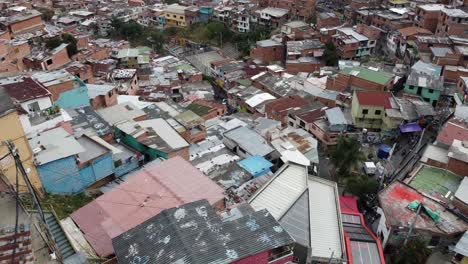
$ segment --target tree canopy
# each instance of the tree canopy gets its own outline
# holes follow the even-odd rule
[[[374,179],[367,176],[359,176],[355,177],[350,177],[346,179],[346,182],[345,191],[356,196],[361,197],[366,194],[372,194],[377,192],[379,185],[379,183]]]
[[[389,263],[400,264],[413,264],[426,263],[426,261],[431,254],[431,250],[427,248],[427,244],[422,239],[414,238],[408,242],[405,246],[398,247],[396,251],[391,254]]]
[[[328,66],[336,66],[338,63],[338,57],[337,53],[336,48],[333,43],[330,42],[325,45],[325,48],[323,56],[326,64]]]
[[[73,35],[66,33],[65,33],[60,36],[57,36],[47,40],[44,45],[49,49],[54,49],[64,43],[68,44],[67,49],[68,56],[71,57],[76,54],[78,53],[77,40]]]
[[[331,161],[335,166],[338,170],[339,176],[349,176],[359,163],[365,160],[364,154],[360,151],[361,144],[357,139],[349,137],[340,136],[338,140],[337,144],[335,148],[331,154]]]

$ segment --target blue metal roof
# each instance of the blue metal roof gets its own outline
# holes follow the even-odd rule
[[[257,155],[255,155],[238,162],[238,165],[255,177],[261,176],[262,175],[268,172],[273,165],[273,164],[261,156]]]

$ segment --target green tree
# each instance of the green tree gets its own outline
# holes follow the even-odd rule
[[[413,264],[426,263],[426,261],[431,254],[431,250],[427,248],[427,244],[423,240],[415,238],[409,241],[406,246],[398,247],[396,251],[392,254],[391,254],[389,263],[400,264]]]
[[[62,43],[62,41],[60,37],[56,36],[56,37],[51,38],[46,41],[45,44],[46,48],[51,49],[53,49],[61,45]]]
[[[44,21],[49,22],[55,14],[54,10],[53,10],[46,8],[40,8],[40,7],[36,9],[42,14],[41,16]]]
[[[65,32],[62,36],[62,42],[68,44],[67,49],[68,56],[71,57],[76,54],[78,53],[77,40],[73,35],[66,33]]]
[[[339,176],[349,176],[359,163],[365,160],[365,156],[360,149],[361,145],[358,140],[350,137],[340,136],[338,140],[337,144],[331,154],[331,161],[338,170]]]
[[[133,39],[141,36],[143,32],[143,26],[138,23],[138,22],[131,20],[123,24],[119,30],[120,36],[123,37],[128,40],[132,40]]]
[[[146,38],[145,45],[151,47],[158,53],[162,52],[163,48],[164,40],[162,33],[155,31],[150,31],[152,32],[148,33],[148,37]]]
[[[374,193],[374,194],[378,191],[379,184],[376,180],[367,176],[360,176],[356,177],[350,177],[346,179],[345,191],[356,196],[361,197],[366,194],[370,194]]]
[[[114,16],[112,16],[111,19],[111,24],[112,29],[110,33],[111,35],[116,36],[120,36],[120,31],[124,23],[122,20]]]
[[[324,54],[323,55],[325,62],[327,66],[336,66],[338,62],[338,58],[336,48],[333,43],[327,43],[325,46]]]

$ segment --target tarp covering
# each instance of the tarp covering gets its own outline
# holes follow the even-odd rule
[[[422,210],[423,208],[425,213],[431,217],[434,221],[434,222],[438,223],[440,220],[440,218],[439,213],[434,211],[427,207],[423,205],[422,206]],[[420,203],[419,201],[415,200],[409,204],[408,207],[410,210],[415,211],[416,211]]]
[[[400,125],[400,130],[402,133],[406,133],[417,132],[422,131],[422,129],[418,123],[407,123],[409,124],[404,124]]]
[[[391,147],[385,144],[383,144],[379,146],[378,152],[377,154],[378,158],[383,159],[387,159],[389,157],[391,149],[392,149]]]

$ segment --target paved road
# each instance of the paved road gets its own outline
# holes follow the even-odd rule
[[[401,146],[399,150],[395,152],[391,159],[391,162],[395,170],[393,174],[392,180],[403,180],[407,175],[414,167],[418,163],[427,144],[431,143],[433,137],[435,136],[436,132],[432,131],[426,131],[423,136],[421,143],[418,149],[414,149],[418,144],[413,144],[405,138],[400,140],[397,144]]]

